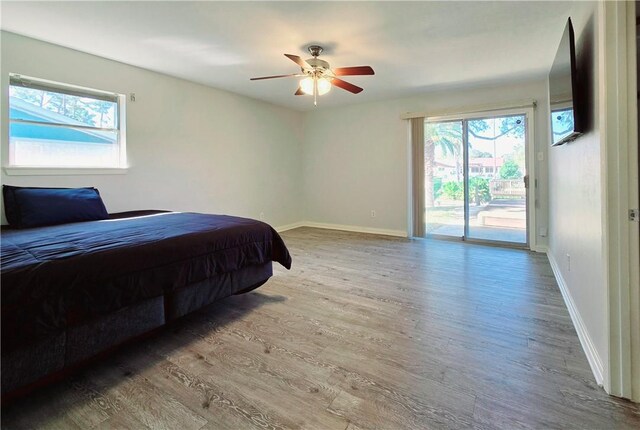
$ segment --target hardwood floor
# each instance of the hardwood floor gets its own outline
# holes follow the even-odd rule
[[[2,408],[2,428],[13,429],[187,429],[310,428],[324,429],[527,428],[608,429],[640,428],[640,406],[610,397],[596,385],[545,256],[517,250],[442,241],[419,241],[307,228],[282,233],[293,256],[293,268],[289,273],[279,266],[270,282],[253,293],[232,297],[192,315],[66,380]]]

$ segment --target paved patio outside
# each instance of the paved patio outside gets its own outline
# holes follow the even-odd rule
[[[525,244],[527,240],[526,235],[526,199],[495,199],[487,204],[478,206],[470,205],[470,213],[469,238],[473,239],[490,240]],[[427,234],[432,234],[459,237],[464,236],[464,209],[462,201],[447,201],[439,206],[427,209]]]

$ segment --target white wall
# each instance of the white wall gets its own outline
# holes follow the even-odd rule
[[[549,225],[550,229],[549,256],[559,272],[559,282],[564,285],[570,297],[569,308],[573,306],[584,330],[582,334],[592,346],[587,345],[587,355],[596,354],[595,360],[600,362],[601,370],[606,375],[608,354],[607,295],[605,280],[605,251],[603,247],[603,163],[602,150],[603,143],[597,121],[601,110],[599,97],[598,44],[596,6],[592,3],[578,3],[573,6],[572,17],[575,33],[579,71],[586,80],[588,92],[586,103],[590,111],[590,131],[569,144],[549,149]]]
[[[300,166],[303,114],[241,96],[6,32],[1,32],[2,97],[0,103],[3,113],[8,109],[8,73],[12,72],[40,78],[126,94],[135,92],[137,101],[127,104],[127,147],[130,169],[126,175],[68,176],[8,176],[2,171],[2,183],[26,186],[95,186],[99,189],[110,212],[140,209],[163,209],[230,214],[258,218],[261,212],[265,212],[265,220],[275,226],[296,222],[302,218]],[[5,164],[8,157],[8,127],[6,115],[2,115],[2,158]]]
[[[400,119],[401,114],[408,112],[424,112],[435,115],[481,105],[507,103],[529,99],[537,99],[534,128],[536,152],[542,152],[545,158],[548,147],[548,95],[545,79],[539,79],[524,83],[453,90],[430,93],[422,96],[312,111],[306,115],[303,151],[306,206],[306,216],[309,221],[343,225],[350,225],[407,232],[408,133],[406,122]],[[536,214],[537,228],[532,234],[537,234],[540,227],[547,227],[547,165],[546,159],[540,162],[535,160],[539,186],[537,192]],[[546,246],[546,237],[537,236],[538,246]],[[370,218],[370,210],[376,210],[376,218]]]

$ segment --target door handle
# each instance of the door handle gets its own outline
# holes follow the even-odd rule
[[[525,188],[529,189],[529,176],[527,175],[526,174],[523,178]]]

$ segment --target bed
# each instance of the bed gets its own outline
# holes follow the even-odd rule
[[[158,211],[118,213],[107,219],[21,229],[2,229],[1,245],[2,394],[12,393],[46,380],[48,376],[76,366],[99,353],[145,333],[222,298],[251,291],[266,282],[272,274],[272,261],[277,262],[289,270],[292,259],[282,239],[268,224],[255,220],[230,216]]]

